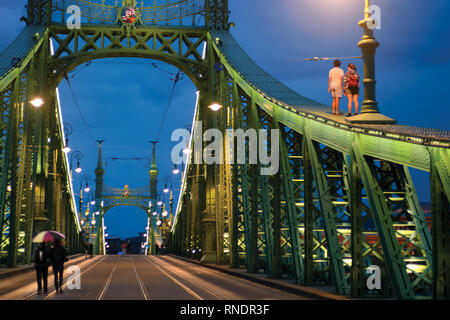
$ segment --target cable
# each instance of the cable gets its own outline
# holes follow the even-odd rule
[[[79,104],[74,93],[73,89],[67,76],[66,74],[65,77],[75,103],[77,108],[79,112],[86,130],[93,144],[95,151],[97,151],[97,146],[88,126],[85,118],[82,112]]]
[[[76,76],[91,64],[91,61],[88,61],[86,64],[81,67],[69,77],[72,79]]]
[[[293,62],[312,61],[330,60],[339,59],[343,60],[346,59],[362,59],[362,56],[355,56],[351,57],[326,57],[302,58],[282,59],[259,60],[255,60],[255,62],[263,63],[267,63],[286,62]]]
[[[146,157],[138,158],[127,158],[123,157],[117,158],[118,157],[114,157],[112,158],[108,158],[106,162],[105,163],[105,167],[107,167],[109,162],[116,161],[137,161],[143,165],[146,170],[149,165],[150,165],[150,158]],[[144,164],[143,161],[146,160],[148,161]]]
[[[168,111],[172,103],[175,91],[176,86],[178,82],[180,79],[181,71],[178,71],[178,72],[173,80],[174,82],[169,99],[161,124],[160,128],[158,132],[156,140],[158,141],[165,123],[167,117]]]

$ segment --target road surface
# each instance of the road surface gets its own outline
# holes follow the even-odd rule
[[[34,278],[32,272],[28,276],[29,282],[22,290],[16,289],[14,295],[10,293],[0,297],[2,299],[51,300],[269,300],[273,299],[286,300],[303,300],[308,298],[288,293],[225,274],[168,256],[152,256],[132,255],[114,256],[110,255],[96,258],[90,262],[84,262],[81,266],[80,289],[68,289],[66,280],[64,280],[63,293],[56,293],[53,284],[53,275],[49,267],[49,291],[47,295],[37,295],[36,290],[36,284],[32,282]],[[22,286],[25,281],[23,276],[19,282]],[[65,277],[70,276],[66,272]]]

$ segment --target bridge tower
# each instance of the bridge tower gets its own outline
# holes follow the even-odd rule
[[[149,243],[151,255],[155,255],[155,249],[154,245],[156,240],[154,231],[156,228],[155,222],[153,217],[153,213],[156,209],[157,203],[157,179],[159,171],[158,172],[156,161],[156,145],[159,141],[150,141],[153,145],[152,158],[151,163],[151,167],[149,171],[150,179],[150,189],[151,209],[150,207],[151,212],[149,213],[150,225],[151,230],[150,231],[151,236],[151,240]]]
[[[103,185],[103,178],[105,170],[103,169],[102,158],[102,145],[105,140],[97,140],[98,144],[98,153],[97,166],[95,170],[96,191],[95,192],[95,212],[101,212],[102,214],[95,217],[96,221],[96,232],[93,233],[97,235],[96,236],[94,247],[94,254],[102,254],[102,243],[99,241],[103,233],[103,224],[101,223],[103,219],[102,217],[103,215],[102,209]]]
[[[28,25],[37,25],[46,24],[50,23],[51,19],[50,10],[46,9],[51,6],[51,0],[29,0],[26,6],[28,18],[23,17],[20,19]]]
[[[229,17],[228,0],[205,0],[206,10],[206,26],[211,29],[220,30],[229,30]]]

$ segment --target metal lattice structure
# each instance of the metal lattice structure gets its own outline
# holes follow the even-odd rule
[[[11,266],[29,261],[32,235],[45,227],[67,232],[72,248],[76,248],[78,223],[66,160],[61,151],[64,141],[57,91],[58,84],[69,71],[90,60],[111,57],[136,57],[161,60],[175,66],[187,74],[199,90],[195,119],[203,122],[203,131],[193,130],[193,138],[199,137],[207,129],[279,130],[279,141],[268,140],[266,148],[279,143],[279,171],[266,177],[258,173],[266,165],[249,163],[249,141],[244,140],[245,163],[223,164],[201,164],[193,161],[199,152],[192,152],[186,168],[170,241],[171,253],[246,269],[250,272],[265,272],[272,278],[287,277],[307,286],[333,286],[338,293],[358,297],[378,296],[405,299],[427,296],[447,300],[450,296],[450,238],[449,208],[450,190],[450,131],[418,128],[394,124],[366,124],[350,123],[327,113],[328,107],[298,94],[269,75],[252,61],[229,32],[227,0],[185,1],[169,1],[164,5],[149,7],[135,1],[125,1],[108,4],[104,1],[45,1],[29,0],[27,25],[15,42],[0,55],[0,108],[1,112],[0,151],[1,258]],[[103,186],[103,169],[100,162],[97,170],[96,206],[103,201],[104,209],[117,205],[147,206],[147,189],[123,197],[122,191]],[[426,215],[420,206],[409,168],[430,172],[432,206],[431,215]],[[80,5],[82,15],[81,28],[70,30],[65,25],[65,8],[72,4]],[[373,265],[380,266],[383,286],[381,290],[369,290],[366,285],[367,269]],[[39,110],[32,109],[27,102],[36,96],[42,97],[46,104]],[[135,8],[132,23],[120,21],[124,8]],[[224,144],[223,153],[227,159],[236,151],[236,144]],[[214,101],[224,107],[214,114],[207,107]],[[102,230],[98,229],[96,252],[101,253]],[[156,179],[156,165],[150,173]],[[198,25],[195,16],[203,19]]]

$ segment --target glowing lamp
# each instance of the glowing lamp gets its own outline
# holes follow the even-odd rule
[[[211,104],[208,108],[215,112],[219,111],[222,107],[223,106],[217,103],[212,103],[214,104]]]
[[[43,99],[41,98],[36,98],[31,101],[30,102],[33,106],[37,108],[41,107],[44,103]]]

